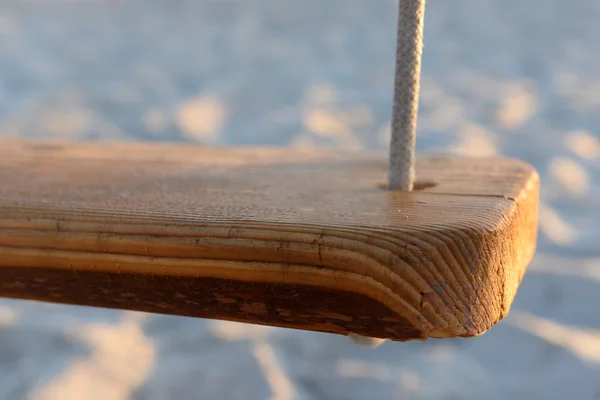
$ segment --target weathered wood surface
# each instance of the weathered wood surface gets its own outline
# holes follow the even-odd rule
[[[477,335],[486,331],[507,313],[534,250],[537,230],[538,176],[529,165],[511,159],[476,159],[424,156],[417,159],[418,190],[410,193],[382,189],[387,163],[384,154],[274,149],[221,149],[169,144],[80,144],[1,141],[0,146],[0,296],[239,321],[319,331],[403,340]]]

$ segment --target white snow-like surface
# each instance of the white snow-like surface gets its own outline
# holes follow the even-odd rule
[[[164,399],[599,399],[600,391],[600,229],[600,2],[593,0],[428,0],[418,151],[441,151],[478,156],[498,154],[521,158],[535,165],[543,179],[539,251],[522,285],[510,316],[484,335],[475,339],[385,344],[374,350],[356,347],[345,337],[221,322],[5,300],[0,300],[0,399],[74,399]],[[274,145],[372,149],[386,147],[391,106],[396,0],[0,0],[0,137],[136,140],[177,140],[224,145]]]

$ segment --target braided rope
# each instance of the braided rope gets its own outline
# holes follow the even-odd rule
[[[397,33],[396,65],[394,99],[391,132],[391,139],[389,159],[388,186],[389,190],[412,190],[415,173],[415,141],[418,110],[424,21],[425,0],[400,0]]]
[[[400,0],[397,33],[397,41],[395,83],[389,162],[388,181],[388,189],[412,191],[415,175],[415,145],[420,83],[425,0]],[[350,339],[357,344],[369,347],[376,347],[383,343],[382,339],[364,337],[354,334],[349,334]]]

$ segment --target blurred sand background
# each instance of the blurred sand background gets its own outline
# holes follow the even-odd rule
[[[221,322],[5,300],[0,300],[0,399],[118,400],[126,399],[600,399],[600,250],[595,245],[600,239],[600,1],[591,0],[428,0],[418,150],[481,156],[500,154],[521,158],[537,166],[543,181],[539,252],[524,281],[510,316],[481,338],[401,344],[387,343],[375,350],[354,346],[345,337]],[[396,0],[0,0],[0,137],[167,141],[175,140],[224,145],[276,145],[314,147],[384,149],[388,143],[394,57]]]

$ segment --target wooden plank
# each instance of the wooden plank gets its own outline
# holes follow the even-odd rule
[[[410,193],[384,190],[386,162],[384,154],[281,149],[223,149],[171,144],[49,143],[0,141],[0,296],[238,321],[294,328],[402,340],[479,335],[506,315],[535,248],[537,229],[538,175],[530,165],[510,159],[476,159],[430,156],[417,158],[418,190]]]

